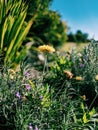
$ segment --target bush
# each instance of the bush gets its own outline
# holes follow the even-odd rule
[[[74,77],[79,76],[83,77],[82,78],[82,80],[80,81],[75,82],[76,79],[73,79],[72,84],[73,87],[82,95],[86,95],[87,99],[87,103],[90,107],[97,106],[98,104],[97,105],[98,89],[98,81],[97,77],[98,73],[98,60],[97,62],[98,56],[98,43],[97,43],[93,41],[80,53],[72,53],[71,57],[72,65],[72,72],[74,75]]]

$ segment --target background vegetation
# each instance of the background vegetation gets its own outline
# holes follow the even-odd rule
[[[81,43],[86,43],[90,41],[89,37],[88,39],[88,34],[87,33],[83,33],[81,30],[77,30],[77,31],[74,35],[71,31],[68,35],[68,42],[72,42]]]
[[[54,11],[50,10],[49,6],[51,5],[52,0],[0,0],[0,130],[45,130],[49,129],[54,130],[98,130],[98,101],[97,103],[98,95],[98,42],[93,41],[86,47],[80,51],[73,50],[71,51],[59,52],[58,49],[62,45],[68,40],[74,40],[78,43],[83,42],[88,42],[88,35],[79,31],[76,32],[76,34],[69,34],[67,37],[68,25],[61,20],[60,14]]]

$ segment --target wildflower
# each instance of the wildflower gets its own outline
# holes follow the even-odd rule
[[[31,87],[28,83],[26,86],[26,90],[30,90],[31,88]]]
[[[26,72],[23,74],[27,77],[29,77],[30,74],[27,72]]]
[[[84,64],[80,63],[82,64],[78,65],[82,68],[84,67]]]
[[[73,75],[70,71],[64,70],[64,74],[69,78],[71,79],[73,76]]]
[[[16,72],[12,69],[10,69],[8,70],[9,74],[14,75],[15,73]]]
[[[30,122],[28,126],[27,125],[28,130],[33,130],[33,128]]]
[[[44,52],[50,52],[48,53],[52,52],[55,52],[55,50],[52,46],[46,45],[41,45],[43,46],[39,46],[38,49],[39,51]]]
[[[19,92],[16,92],[16,97],[20,99],[21,96]]]
[[[86,100],[86,96],[84,95],[80,97],[84,100]]]
[[[14,79],[15,71],[13,69],[9,69],[8,71],[10,75],[10,78],[13,79]]]
[[[39,130],[37,126],[36,125],[34,130]]]
[[[98,80],[98,75],[97,76],[96,74],[95,79]]]
[[[40,101],[43,97],[41,94],[39,97]]]
[[[80,76],[76,76],[76,78],[75,79],[79,81],[83,80],[84,79]]]

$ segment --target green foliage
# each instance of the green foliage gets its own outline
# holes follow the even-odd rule
[[[37,13],[38,14],[40,14],[45,11],[49,9],[49,5],[51,4],[52,0],[35,0],[37,1],[33,0],[31,0],[27,1],[29,0],[24,0],[24,3],[25,1],[28,6],[29,6],[28,11],[28,17]]]
[[[93,42],[86,48],[80,53],[76,53],[74,50],[72,53],[67,52],[63,54],[53,54],[54,60],[51,66],[45,66],[47,67],[51,67],[46,70],[44,68],[44,74],[40,71],[36,77],[32,75],[32,69],[23,62],[20,67],[16,72],[11,69],[8,65],[0,72],[0,129],[11,130],[20,130],[24,129],[25,130],[36,129],[45,130],[43,129],[64,130],[98,130],[98,119],[97,108],[94,103],[96,101],[97,95],[98,77],[96,77],[98,74],[97,62],[98,44]],[[91,100],[91,95],[93,94],[93,100]],[[89,100],[90,104],[87,104]]]
[[[62,94],[59,90],[57,94],[61,93],[60,94],[58,99],[54,93],[54,89],[55,90],[52,85],[50,87],[49,82],[46,84],[42,82],[43,78],[42,74],[41,77],[39,74],[38,78],[32,78],[31,75],[29,68],[24,68],[24,64],[23,64],[19,67],[21,67],[20,71],[14,72],[13,70],[9,68],[5,68],[1,74],[0,72],[0,107],[0,129],[13,130],[19,130],[23,129],[26,130],[30,128],[34,129],[37,128],[41,130],[46,129],[51,129],[55,130],[59,129],[64,130],[62,129],[69,130],[78,130],[78,129],[82,130],[82,129],[86,130],[93,129],[97,129],[98,117],[94,108],[90,111],[84,104],[81,96],[77,95],[77,99],[73,99],[71,95],[73,95],[70,86],[65,85],[67,86],[63,89]],[[67,79],[66,82],[68,82]]]
[[[82,52],[78,54],[73,52],[71,56],[72,66],[72,71],[75,77],[76,76],[81,76],[83,79],[83,81],[81,81],[77,84],[73,79],[72,83],[73,81],[73,85],[77,90],[78,88],[79,93],[83,94],[81,95],[86,95],[87,97],[87,102],[90,106],[95,105],[97,106],[97,102],[98,90],[98,82],[96,78],[96,76],[98,73],[98,63],[97,59],[98,53],[98,43],[97,43],[93,41],[82,51]],[[93,105],[92,103],[93,100]]]
[[[61,45],[66,41],[67,37],[66,35],[67,27],[65,23],[61,21],[59,14],[55,13],[57,12],[50,11],[46,11],[48,12],[43,12],[35,21],[32,27],[31,28],[30,32],[30,36],[33,36],[34,40],[38,42],[40,44],[51,44],[56,47],[56,46]]]
[[[4,53],[4,64],[7,64],[7,62],[11,62],[12,64],[12,66],[14,66],[20,63],[20,62],[24,57],[28,51],[28,47],[25,45],[29,42],[27,41],[32,41],[32,43],[35,43],[34,46],[37,46],[41,44],[52,44],[55,46],[57,46],[63,44],[66,40],[67,39],[66,35],[67,27],[65,23],[61,21],[59,13],[49,10],[49,5],[51,4],[52,0],[45,0],[47,1],[39,0],[35,1],[19,0],[21,1],[17,0],[13,1],[14,0],[5,1],[7,0],[2,1],[2,0],[0,2],[0,15],[1,13],[0,20],[0,54]],[[28,33],[28,37],[27,35]]]
[[[26,52],[25,47],[22,46],[23,41],[25,38],[32,24],[32,19],[27,23],[26,24],[25,20],[27,13],[27,7],[23,2],[22,0],[18,1],[8,0],[10,1],[3,0],[5,1],[0,0],[0,15],[1,13],[0,20],[0,50],[1,54],[3,51],[4,55],[4,64],[7,64],[7,62],[12,62],[16,61],[17,63],[21,61],[17,59],[20,58],[20,55],[23,55],[23,53],[22,49],[24,49]],[[17,55],[18,51],[21,54]],[[23,57],[23,56],[21,57],[22,59]]]
[[[32,37],[35,43],[35,47],[36,46],[43,44],[51,44],[56,47],[60,45],[61,45],[66,42],[67,38],[66,31],[67,33],[67,27],[66,23],[61,20],[60,15],[56,12],[49,9],[49,6],[52,0],[36,0],[38,1],[33,1],[27,2],[27,3],[29,7],[28,9],[27,22],[29,18],[35,15],[37,15],[37,16],[30,30],[28,37]]]
[[[26,39],[26,35],[33,37],[34,43],[36,40],[37,44],[30,50],[36,50],[33,53],[32,57],[38,56],[38,51],[36,48],[39,44],[48,43],[52,44],[55,46],[59,45],[65,41],[66,41],[66,31],[67,27],[65,23],[62,22],[58,13],[49,10],[49,5],[52,0],[39,0],[35,1],[19,0],[13,1],[15,0],[0,0],[0,62],[0,66],[2,70],[0,70],[0,130],[25,130],[36,129],[45,130],[49,129],[58,130],[98,130],[98,116],[97,112],[98,110],[97,106],[98,94],[98,43],[93,41],[80,53],[73,51],[71,53],[67,52],[60,54],[56,53],[52,54],[44,53],[40,55],[44,57],[38,57],[41,61],[34,60],[35,67],[37,65],[40,71],[35,77],[35,72],[31,72],[33,71],[30,66],[26,66],[23,61],[17,71],[12,70],[8,64],[8,62],[12,62],[11,67],[14,62],[19,63],[27,50],[27,46],[25,46]],[[77,31],[77,39],[80,41],[82,33],[81,31]],[[26,2],[30,8],[28,8],[24,2]],[[85,34],[85,39],[88,36]],[[3,63],[6,66],[2,66]]]
[[[86,33],[81,32],[83,31],[77,30],[77,32],[75,34],[71,33],[68,34],[68,41],[70,42],[83,43],[87,43],[89,41],[88,36],[88,34]]]
[[[66,70],[70,71],[71,67],[71,62],[68,56],[70,55],[67,53],[63,54],[60,55],[58,54],[56,55],[55,53],[55,57],[53,61],[54,61],[50,67],[50,70],[48,74],[47,72],[45,76],[44,77],[44,82],[46,83],[48,82],[50,86],[54,89],[54,95],[56,95],[56,97],[59,97],[60,93],[62,93],[64,91],[65,87],[68,88],[69,88],[70,84],[70,78],[65,75],[67,74],[64,74],[64,70]]]

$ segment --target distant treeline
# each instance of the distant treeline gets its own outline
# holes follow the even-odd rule
[[[68,40],[66,41],[71,42],[82,43],[80,42],[85,43],[86,43],[90,41],[91,40],[87,37],[89,36],[88,33],[84,33],[80,30],[77,30],[75,34],[71,32],[68,34]]]

